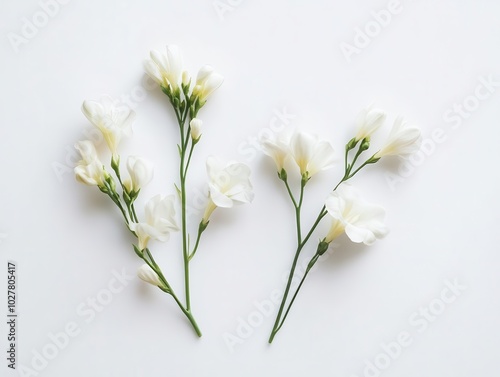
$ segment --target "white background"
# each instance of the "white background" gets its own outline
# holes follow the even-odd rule
[[[492,376],[499,373],[498,352],[500,345],[499,262],[499,153],[500,86],[479,89],[480,99],[473,99],[482,79],[500,82],[500,4],[492,1],[402,1],[386,26],[377,28],[374,13],[388,8],[387,1],[320,2],[278,1],[219,1],[219,14],[211,1],[70,1],[44,17],[38,1],[1,0],[1,152],[2,174],[0,229],[1,237],[0,312],[6,312],[6,260],[18,263],[18,364],[31,368],[35,353],[54,349],[49,334],[58,334],[73,322],[79,331],[37,375],[54,376],[301,376]],[[106,289],[115,271],[133,275],[140,264],[115,207],[96,189],[78,184],[71,173],[74,157],[71,146],[91,127],[80,111],[81,102],[107,93],[115,97],[130,96],[137,115],[133,137],[122,144],[123,155],[139,154],[156,162],[155,181],[143,191],[141,201],[158,193],[173,193],[173,182],[177,180],[176,124],[165,97],[159,89],[145,90],[142,63],[151,49],[162,49],[171,42],[182,48],[186,67],[194,75],[200,66],[209,62],[226,80],[199,115],[204,121],[203,138],[194,158],[189,191],[192,196],[204,191],[204,160],[210,153],[245,162],[251,167],[256,197],[252,205],[216,211],[191,268],[193,311],[205,335],[199,340],[169,296],[135,278],[94,317],[78,315],[77,309]],[[305,196],[304,224],[311,223],[332,185],[341,177],[342,146],[353,136],[357,113],[371,102],[391,114],[379,140],[400,113],[429,139],[437,128],[445,140],[403,168],[396,159],[372,166],[353,180],[369,200],[386,206],[390,236],[370,247],[354,246],[342,237],[334,253],[311,273],[287,321],[271,346],[266,343],[276,312],[259,314],[258,306],[284,287],[283,277],[291,263],[295,239],[292,209],[272,164],[250,142],[272,124],[276,111],[294,115],[287,125],[312,131],[331,141],[339,156],[339,166],[312,179]],[[166,244],[154,243],[151,248],[182,297],[180,240],[177,234]],[[371,29],[370,43],[347,58],[340,47],[344,43],[355,46],[357,30]],[[438,301],[448,279],[467,287],[452,303],[441,305]],[[389,357],[381,344],[394,342],[402,331],[410,334],[412,343]],[[440,313],[430,322],[411,323],[417,311],[430,305]],[[465,101],[466,114],[447,122],[443,117]],[[7,326],[0,326],[1,355],[7,347]],[[12,34],[24,35],[26,42],[14,47]],[[41,26],[23,31],[25,17]],[[366,370],[368,364],[377,362],[384,367],[380,372]],[[2,355],[0,376],[9,373]],[[228,333],[242,341],[230,347]],[[314,252],[318,232],[306,253]],[[400,177],[390,187],[388,177]]]

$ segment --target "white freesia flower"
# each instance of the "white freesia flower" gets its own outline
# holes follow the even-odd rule
[[[191,137],[194,141],[198,141],[201,136],[201,132],[202,122],[201,120],[197,118],[193,118],[190,122],[190,133]]]
[[[357,133],[354,140],[358,141],[371,136],[384,122],[386,118],[386,113],[379,109],[375,109],[370,106],[362,111],[358,119],[357,126]]]
[[[127,160],[127,169],[131,178],[123,183],[129,192],[137,192],[151,181],[154,173],[153,166],[149,161],[143,158],[136,156],[129,156]]]
[[[260,138],[260,142],[263,152],[274,160],[278,172],[281,172],[284,167],[285,162],[290,155],[290,145],[291,133],[286,130],[278,133],[273,133],[271,137],[265,136],[265,135]]]
[[[211,214],[216,207],[230,208],[237,204],[250,203],[253,199],[254,195],[251,183],[249,179],[250,175],[250,168],[243,163],[233,162],[226,163],[215,157],[209,156],[206,163],[207,169],[207,173],[209,180],[209,201],[203,217],[203,222],[207,223]]]
[[[318,172],[333,167],[334,159],[334,149],[328,141],[319,139],[317,136],[304,132],[300,132],[295,132],[290,141],[291,154],[298,166],[299,166],[301,175],[309,178]]]
[[[170,88],[173,91],[177,90],[183,74],[182,71],[183,61],[181,53],[179,49],[176,45],[167,45],[165,53],[154,50],[150,52],[151,59],[146,59],[144,62],[144,67],[147,74],[161,86],[166,89]]]
[[[197,76],[196,83],[193,90],[193,96],[198,97],[199,102],[202,106],[205,103],[209,95],[218,88],[220,87],[224,79],[223,76],[215,72],[213,68],[208,65],[204,65],[199,71]]]
[[[130,136],[131,134],[131,125],[135,117],[135,112],[127,107],[125,106],[116,106],[112,98],[108,96],[103,96],[100,101],[91,101],[87,100],[83,102],[82,111],[89,121],[100,130],[103,135],[106,142],[114,157],[117,155],[117,147],[123,135]]]
[[[79,152],[82,158],[74,169],[77,181],[89,185],[96,185],[100,187],[104,187],[104,181],[106,178],[106,173],[102,163],[99,159],[94,145],[91,141],[87,140],[85,141],[80,141],[75,144],[75,147]]]
[[[384,156],[397,155],[402,157],[406,157],[414,153],[419,150],[421,142],[421,131],[416,127],[408,127],[406,123],[402,117],[397,117],[391,130],[385,145],[373,156],[376,158],[380,158]]]
[[[137,273],[138,277],[142,280],[146,282],[155,286],[162,287],[164,287],[164,285],[157,274],[149,265],[145,264],[144,264],[138,269]]]
[[[388,228],[384,225],[385,211],[381,206],[369,204],[360,198],[359,192],[351,186],[347,184],[342,184],[338,189],[330,194],[326,200],[325,206],[329,214],[333,219],[333,223],[327,236],[325,242],[329,243],[343,233],[344,231],[351,240],[356,243],[372,244],[375,240],[384,237],[388,232]]]
[[[175,198],[172,194],[163,198],[161,195],[157,195],[148,201],[145,208],[145,214],[146,222],[132,223],[130,226],[132,230],[136,232],[139,242],[139,249],[142,250],[147,247],[148,241],[151,239],[155,239],[161,241],[168,241],[171,232],[179,230],[175,218],[175,211],[174,206]]]

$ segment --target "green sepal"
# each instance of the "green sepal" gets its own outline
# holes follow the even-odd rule
[[[316,253],[321,256],[322,255],[327,251],[329,247],[329,243],[326,242],[324,238],[323,240],[319,242],[318,246],[317,251]]]
[[[138,255],[142,260],[144,256],[143,251],[139,250],[139,248],[134,244],[133,243],[134,250],[137,255]]]
[[[380,160],[380,156],[379,158],[376,158],[372,156],[370,159],[368,159],[366,163],[368,164],[372,164],[378,162]]]
[[[181,197],[181,191],[175,183],[174,182],[174,186],[179,197],[180,199]]]
[[[355,139],[357,138],[352,138],[346,145],[346,150],[348,151],[354,149],[358,142],[359,141]]]
[[[202,220],[199,225],[199,232],[200,234],[204,232],[203,231],[207,228],[210,221],[207,221],[206,223]]]
[[[359,148],[361,152],[362,151],[367,151],[365,150],[369,149],[370,143],[370,138],[368,137],[366,138],[364,138],[361,143]]]
[[[280,180],[285,181],[287,180],[287,173],[285,169],[283,167],[280,172],[277,173]]]

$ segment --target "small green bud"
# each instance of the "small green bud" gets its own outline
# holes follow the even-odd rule
[[[111,161],[111,166],[114,171],[117,171],[119,168],[120,160],[120,156],[118,155],[113,155]]]
[[[305,172],[302,176],[301,183],[302,187],[306,187],[305,186],[310,179],[308,172]]]
[[[326,242],[324,238],[318,245],[317,252],[317,254],[321,256],[322,255],[328,250],[329,245],[330,244]]]
[[[280,180],[285,181],[287,180],[287,173],[285,169],[283,167],[279,173],[278,171],[278,176]]]
[[[106,174],[105,181],[110,189],[111,192],[116,192],[116,185],[114,179],[108,174]]]
[[[168,98],[172,100],[172,98],[170,86],[164,87],[166,86],[161,86],[161,90],[162,90],[164,94],[166,94]]]
[[[346,145],[346,150],[348,151],[354,149],[357,144],[358,142],[359,141],[354,138],[352,138]]]
[[[370,143],[370,138],[368,137],[366,138],[364,138],[361,143],[360,148],[361,151],[365,151],[365,150],[369,149]]]
[[[372,164],[378,162],[380,159],[380,157],[376,158],[378,157],[374,157],[372,156],[368,161],[367,159],[367,164]]]

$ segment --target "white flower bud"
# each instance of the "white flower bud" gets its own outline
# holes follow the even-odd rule
[[[161,287],[165,287],[164,286],[156,272],[148,265],[144,264],[138,269],[137,273],[138,277],[142,280],[146,282],[155,286]]]
[[[201,120],[197,118],[193,118],[190,122],[190,131],[191,137],[194,141],[198,141],[201,136],[201,130],[202,122]]]
[[[130,156],[127,160],[127,169],[129,173],[130,177],[130,184],[127,180],[126,186],[129,191],[133,191],[137,192],[151,181],[153,177],[153,167],[151,163],[147,160],[140,157],[134,156]]]

